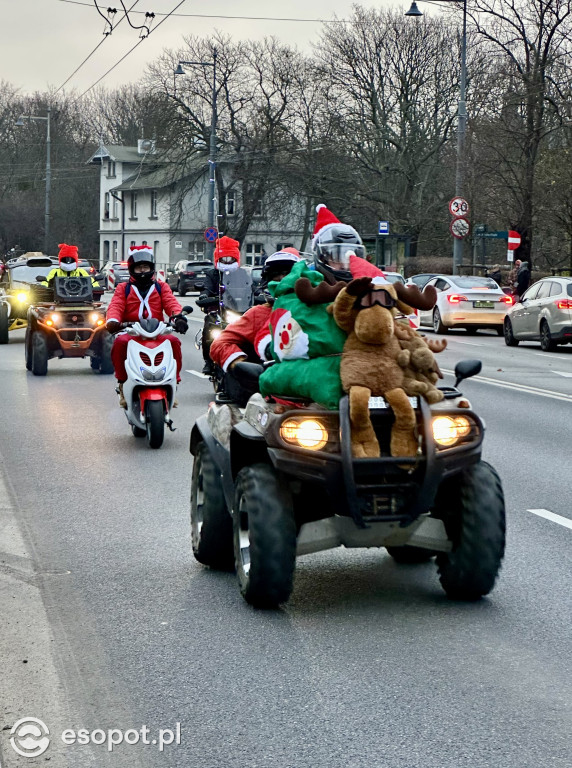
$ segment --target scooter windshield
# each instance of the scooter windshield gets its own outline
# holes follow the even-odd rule
[[[243,313],[251,306],[252,300],[252,283],[250,273],[244,269],[240,268],[230,272],[221,272],[221,282],[224,287],[222,299],[225,308],[232,311]]]

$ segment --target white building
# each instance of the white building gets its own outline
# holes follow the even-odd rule
[[[101,146],[88,162],[101,165],[100,190],[100,262],[126,260],[130,244],[147,244],[153,246],[156,264],[172,265],[182,259],[198,260],[206,258],[206,244],[204,232],[208,225],[208,165],[203,156],[196,156],[187,165],[171,160],[167,153],[155,154],[154,142],[140,140],[138,148],[113,145]],[[303,206],[302,201],[290,201],[289,210],[282,209],[280,215],[265,213],[265,204],[261,199],[242,246],[242,263],[248,265],[261,263],[265,255],[288,245],[299,247],[303,237],[301,225]],[[240,215],[240,187],[228,189],[225,201],[228,231],[220,233],[233,236],[232,224]],[[230,175],[231,165],[223,160],[217,166],[218,173]]]

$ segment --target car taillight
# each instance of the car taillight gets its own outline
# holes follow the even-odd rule
[[[448,303],[456,304],[461,302],[462,301],[468,301],[467,297],[463,296],[464,295],[452,294],[448,294],[446,299],[450,302]]]
[[[120,264],[120,266],[124,268],[128,267],[128,262],[126,261],[122,261]]]
[[[500,302],[502,302],[508,305],[513,305],[514,303],[514,299],[513,297],[506,294],[502,297],[499,298]]]
[[[194,276],[195,273],[190,271],[183,271],[182,274],[189,277]]]
[[[568,299],[563,299],[565,300],[556,300],[555,302],[557,306],[558,309],[566,309],[571,310],[572,308],[572,300]]]

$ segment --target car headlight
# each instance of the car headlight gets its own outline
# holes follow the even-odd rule
[[[311,419],[305,419],[300,421],[288,420],[282,423],[280,427],[280,436],[286,442],[304,448],[311,450],[321,450],[326,444],[328,440],[328,434],[327,430],[323,424],[317,420]]]
[[[225,319],[228,324],[230,324],[237,321],[241,316],[240,314],[232,311],[227,310],[225,314]]]
[[[26,292],[21,292],[16,295],[17,300],[22,303],[27,303],[29,300],[29,294]]]
[[[442,415],[434,418],[432,422],[433,436],[436,443],[441,446],[448,447],[452,446],[462,438],[468,436],[471,431],[471,422],[465,416],[455,417]]]

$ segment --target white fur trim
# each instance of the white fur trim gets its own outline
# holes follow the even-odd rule
[[[317,205],[315,209],[316,213],[323,208],[326,208],[326,205],[322,203],[321,203]]]
[[[236,359],[240,357],[244,357],[246,360],[247,356],[242,352],[235,352],[228,356],[228,357],[223,364],[222,368],[224,372],[226,372],[230,363],[231,363]]]
[[[271,342],[272,338],[270,334],[266,334],[258,343],[256,351],[260,359],[263,360],[265,359],[264,354],[267,345]]]

